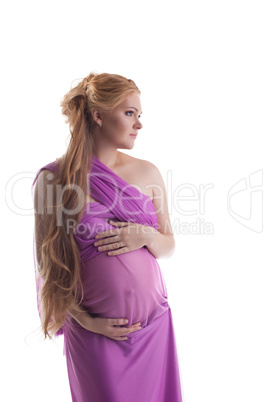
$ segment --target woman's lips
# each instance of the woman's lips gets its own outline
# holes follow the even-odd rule
[[[137,137],[137,134],[131,134],[129,135],[135,138]]]

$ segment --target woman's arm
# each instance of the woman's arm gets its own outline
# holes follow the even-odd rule
[[[173,234],[163,234],[151,227],[151,232],[148,236],[147,239],[146,244],[145,244],[148,250],[154,255],[156,259],[163,258],[169,258],[174,254],[175,248],[175,240]]]
[[[90,331],[95,332],[94,329],[94,319],[88,312],[81,308],[80,309],[79,311],[76,309],[72,307],[69,307],[67,311],[81,326]]]
[[[148,249],[157,259],[162,258],[170,258],[174,253],[176,245],[174,235],[172,231],[168,208],[167,201],[167,194],[164,181],[158,169],[155,165],[150,162],[147,162],[148,166],[147,166],[149,177],[148,181],[151,183],[150,186],[153,190],[153,202],[156,212],[158,223],[159,229],[157,230],[151,227],[151,229],[146,237],[146,246]]]

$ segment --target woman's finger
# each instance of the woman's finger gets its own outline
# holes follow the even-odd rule
[[[133,332],[137,331],[141,329],[141,326],[130,326],[132,327],[124,328],[116,328],[116,331],[113,332],[114,336],[115,335],[125,336]]]
[[[98,247],[99,246],[116,242],[118,242],[120,237],[118,236],[120,235],[116,235],[116,236],[109,237],[99,240],[95,242],[94,241],[94,246]]]
[[[119,341],[126,340],[129,338],[125,337],[111,337],[111,339],[118,340]]]
[[[126,325],[128,323],[128,319],[120,318],[116,319],[107,319],[110,325]]]

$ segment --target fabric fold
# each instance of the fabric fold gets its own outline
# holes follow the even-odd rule
[[[108,208],[121,221],[128,221],[142,224],[154,227],[156,229],[158,229],[157,219],[154,206],[149,196],[146,195],[125,181],[93,155],[92,156],[92,168],[90,172],[90,180],[89,178],[91,193],[92,197]]]

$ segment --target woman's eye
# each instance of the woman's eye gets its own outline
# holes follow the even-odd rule
[[[128,111],[125,113],[133,113],[133,111]],[[137,117],[141,118],[141,114],[140,116]]]

